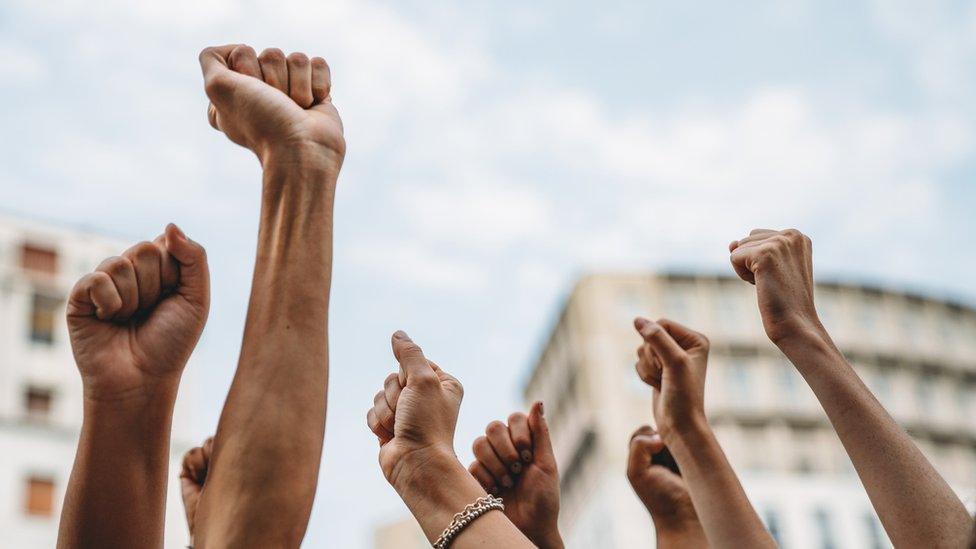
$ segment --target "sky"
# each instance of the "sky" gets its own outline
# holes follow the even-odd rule
[[[306,546],[368,548],[376,525],[407,515],[376,465],[377,444],[365,425],[365,414],[385,376],[395,367],[387,340],[402,327],[467,388],[455,445],[463,462],[471,460],[470,443],[488,423],[521,408],[520,387],[575,279],[591,271],[684,268],[729,272],[726,244],[756,227],[797,227],[813,237],[817,275],[919,290],[974,302],[976,231],[976,4],[958,1],[867,0],[700,2],[517,2],[191,0],[161,2],[0,0],[0,208],[10,213],[88,228],[135,242],[154,237],[171,220],[208,248],[214,292],[209,324],[184,378],[177,418],[180,439],[195,442],[212,432],[236,365],[255,251],[261,170],[254,156],[209,127],[197,53],[207,45],[239,42],[324,56],[332,67],[334,100],[344,120],[348,150],[336,197],[335,274],[332,284],[330,401],[324,463]]]

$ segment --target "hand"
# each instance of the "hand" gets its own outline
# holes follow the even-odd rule
[[[374,406],[367,412],[367,424],[378,438],[381,446],[379,460],[382,471],[390,484],[399,489],[402,483],[408,482],[415,469],[433,456],[441,457],[450,456],[455,460],[453,440],[460,405],[463,395],[463,388],[459,381],[426,359],[421,348],[402,331],[397,331],[392,338],[393,353],[400,365],[399,373],[389,375],[384,384],[384,389],[375,395]]]
[[[812,244],[810,239],[795,229],[780,231],[756,229],[747,238],[730,243],[731,262],[739,277],[756,286],[759,307],[765,331],[770,339],[777,344],[789,336],[803,333],[811,329],[823,330],[814,305],[814,287],[812,261]]]
[[[195,530],[195,519],[196,511],[207,476],[213,451],[213,437],[208,437],[200,447],[191,448],[184,456],[180,476],[182,496],[191,541]]]
[[[661,465],[657,465],[652,462],[653,456],[663,451],[665,447],[663,440],[652,427],[644,425],[635,431],[630,440],[627,476],[633,489],[652,517],[659,540],[670,533],[701,532],[701,537],[705,538],[685,482],[682,477]]]
[[[470,472],[486,491],[499,496],[504,500],[505,516],[536,545],[542,548],[563,547],[558,530],[559,495],[559,478],[542,403],[536,401],[527,416],[521,413],[515,413],[509,416],[507,425],[497,420],[488,425],[485,436],[477,438],[472,446],[476,460],[469,467]]]
[[[320,57],[308,58],[304,53],[294,52],[286,58],[280,49],[265,49],[259,57],[249,45],[231,45],[205,48],[200,55],[206,93],[211,102],[208,111],[209,124],[227,135],[232,141],[255,152],[263,162],[277,148],[287,150],[308,145],[325,152],[338,170],[345,153],[345,144],[341,119],[331,100],[331,74],[327,63]]]
[[[636,318],[634,324],[644,342],[638,349],[637,371],[642,380],[653,387],[653,413],[661,438],[670,445],[671,437],[696,429],[705,424],[704,401],[704,386],[709,348],[709,341],[705,336],[671,320],[663,319],[655,322],[642,318]]]
[[[200,245],[190,240],[174,225],[170,224],[162,235],[152,242],[143,242],[128,249],[121,256],[107,259],[92,273],[80,279],[71,292],[67,307],[67,320],[73,353],[83,379],[86,398],[101,401],[124,401],[152,396],[159,382],[176,383],[200,336],[208,316],[209,302],[209,275],[205,251]]]

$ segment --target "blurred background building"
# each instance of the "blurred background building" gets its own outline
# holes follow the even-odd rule
[[[131,244],[77,229],[0,216],[0,450],[0,527],[4,547],[51,547],[55,545],[61,505],[73,461],[82,419],[82,385],[72,357],[65,321],[66,298],[75,281],[107,257],[117,255]],[[188,540],[177,479],[181,457],[186,448],[173,438],[167,512],[167,547],[185,547]]]
[[[712,344],[706,387],[706,413],[755,507],[781,546],[793,548],[877,548],[890,546],[848,458],[815,397],[799,374],[764,334],[752,287],[732,277],[682,273],[654,275],[591,275],[580,280],[569,297],[523,390],[526,402],[545,400],[561,476],[562,501],[561,528],[569,547],[644,547],[654,537],[650,521],[624,475],[630,433],[639,425],[651,422],[651,391],[634,372],[639,338],[631,327],[634,316],[671,317],[708,335]],[[896,420],[905,428],[952,486],[971,503],[976,475],[976,310],[963,304],[875,287],[830,283],[817,285],[818,311],[838,346]]]

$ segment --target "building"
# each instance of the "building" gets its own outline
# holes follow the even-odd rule
[[[628,484],[625,473],[629,436],[640,424],[651,423],[651,391],[635,374],[636,349],[640,341],[631,324],[634,316],[669,317],[708,335],[712,344],[706,387],[706,413],[756,509],[782,546],[792,548],[869,548],[890,546],[849,460],[814,395],[784,356],[770,343],[763,332],[753,287],[731,276],[663,275],[596,275],[583,278],[572,291],[525,386],[525,402],[544,400],[560,469],[562,489],[561,529],[569,548],[646,547],[653,538],[652,523]],[[959,303],[875,287],[831,283],[817,285],[818,310],[835,341],[881,401],[955,489],[971,504],[976,476],[976,309]]]
[[[46,548],[55,546],[61,505],[75,453],[82,417],[82,386],[72,357],[65,321],[65,300],[74,282],[109,256],[117,255],[132,243],[69,228],[0,215],[0,449],[0,529],[5,547]],[[185,547],[188,539],[177,477],[184,447],[177,443],[175,436],[171,457],[167,515],[167,547]]]

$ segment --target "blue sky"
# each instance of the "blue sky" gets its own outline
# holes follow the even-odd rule
[[[209,326],[187,372],[177,422],[190,441],[211,433],[235,366],[253,262],[260,172],[256,159],[208,127],[196,53],[206,45],[235,42],[325,56],[333,67],[334,99],[345,121],[349,150],[338,193],[332,320],[332,375],[325,463],[307,546],[368,547],[373,526],[406,512],[375,466],[376,446],[363,421],[372,396],[394,364],[387,343],[390,332],[403,327],[467,387],[456,446],[466,461],[470,442],[487,423],[519,407],[519,387],[565,294],[579,274],[590,270],[683,267],[726,270],[726,243],[756,226],[797,226],[814,237],[818,273],[917,288],[972,300],[976,155],[976,6],[966,2],[855,1],[633,2],[504,2],[445,4],[435,2],[179,0],[163,3],[4,0],[0,7],[0,202],[7,211],[89,227],[133,240],[150,238],[172,220],[209,248],[215,293]]]

